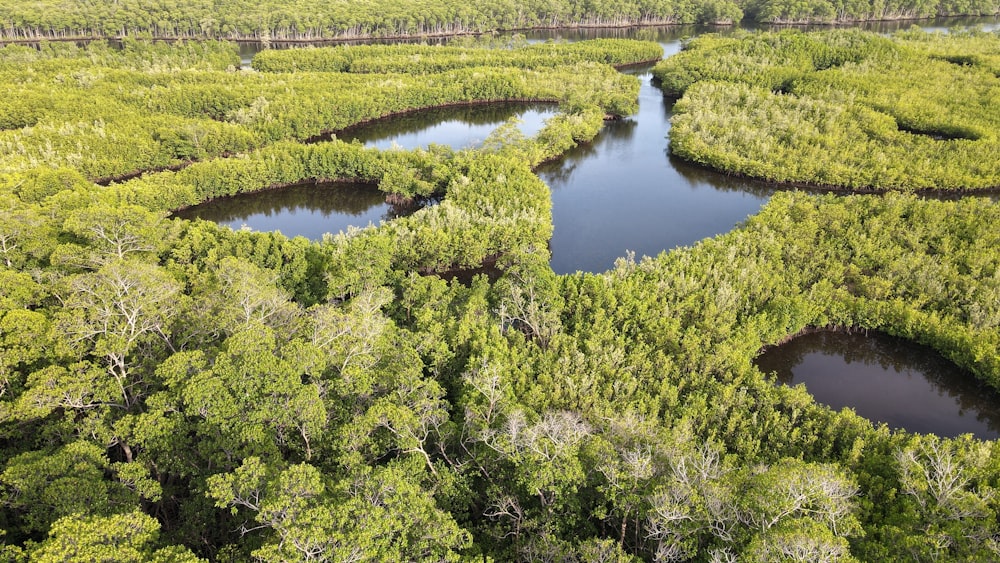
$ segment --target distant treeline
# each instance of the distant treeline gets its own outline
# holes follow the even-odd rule
[[[178,4],[163,1],[131,0],[68,3],[57,0],[0,0],[0,39],[20,39],[143,36],[179,38],[217,38],[263,40],[306,40],[463,34],[548,27],[654,25],[705,23],[731,24],[746,18],[763,23],[843,22],[926,18],[938,16],[969,16],[1000,14],[1000,3],[996,0],[721,0],[701,0],[694,2],[675,0],[619,0],[604,2],[589,0],[535,0],[524,2],[505,0],[474,5],[458,0],[405,0],[382,2],[299,0],[295,2],[232,0],[192,0]]]

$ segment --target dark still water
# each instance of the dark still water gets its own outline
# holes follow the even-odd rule
[[[571,273],[576,271],[601,272],[613,267],[615,259],[633,250],[637,256],[652,255],[729,231],[748,216],[757,212],[775,190],[761,184],[717,174],[668,157],[666,135],[669,130],[672,104],[653,83],[647,68],[635,71],[641,81],[638,113],[626,119],[607,123],[593,143],[575,149],[559,160],[542,166],[537,173],[552,189],[554,234],[550,246],[552,253],[551,266],[556,273]]]
[[[431,143],[449,146],[455,150],[480,147],[491,133],[510,119],[518,119],[518,129],[526,136],[533,136],[543,127],[544,121],[556,114],[557,106],[552,104],[500,103],[445,107],[422,110],[378,120],[341,131],[336,137],[347,142],[358,141],[367,146],[384,150],[396,147],[409,150],[426,147]]]
[[[981,439],[994,439],[1000,436],[1000,396],[976,381],[973,375],[959,368],[933,350],[909,341],[880,334],[853,334],[821,332],[802,336],[765,352],[754,361],[764,373],[775,372],[781,383],[793,385],[802,383],[817,401],[836,409],[851,407],[860,415],[877,422],[919,433],[931,433],[946,437],[970,433]]]
[[[187,219],[201,218],[238,229],[246,227],[255,231],[279,231],[289,237],[302,236],[319,241],[325,233],[338,233],[350,226],[363,227],[413,212],[418,208],[401,208],[385,203],[385,195],[372,185],[351,183],[329,183],[323,184],[307,183],[278,189],[268,190],[216,199],[193,207],[175,212],[175,216]]]

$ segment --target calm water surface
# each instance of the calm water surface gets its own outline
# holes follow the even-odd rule
[[[279,231],[289,237],[302,236],[319,241],[325,233],[337,233],[351,226],[364,227],[411,213],[417,209],[396,207],[385,203],[385,195],[372,185],[352,183],[306,183],[284,188],[236,195],[206,202],[197,206],[175,212],[175,216],[187,219],[201,218],[229,226],[234,229],[247,228],[257,231]]]
[[[526,136],[534,136],[543,126],[545,120],[555,115],[558,107],[554,104],[535,104],[502,103],[427,109],[378,120],[342,131],[337,134],[338,138],[349,142],[357,140],[367,146],[381,149],[400,148],[409,150],[426,147],[431,144],[446,145],[456,150],[480,147],[491,133],[511,119],[518,119],[518,129]]]
[[[609,122],[592,143],[575,149],[558,161],[542,166],[537,173],[552,189],[554,234],[550,245],[553,271],[560,274],[578,271],[599,272],[612,268],[616,259],[633,250],[637,256],[652,255],[728,231],[749,215],[756,213],[774,191],[763,184],[735,179],[692,166],[668,156],[666,135],[669,130],[672,104],[653,83],[647,67],[634,70],[641,82],[638,113],[624,120]]]
[[[257,231],[279,231],[288,236],[303,236],[319,241],[325,233],[335,233],[346,230],[348,226],[364,227],[411,213],[419,207],[399,208],[385,203],[385,195],[372,185],[347,183],[319,184],[307,183],[291,187],[244,194],[214,200],[176,212],[175,216],[188,219],[201,218],[229,226],[235,229],[246,228]],[[534,135],[548,117],[555,114],[555,105],[525,104],[490,104],[479,106],[469,106],[424,110],[377,121],[341,132],[337,137],[347,141],[359,141],[367,146],[387,149],[395,147],[412,149],[433,143],[458,149],[480,145],[491,132],[513,118],[520,119],[519,129],[527,135]]]
[[[931,349],[908,341],[879,334],[868,335],[821,332],[805,335],[763,353],[755,362],[764,373],[776,372],[779,382],[790,385],[803,384],[816,400],[835,409],[851,407],[861,416],[897,428],[949,437],[970,433],[981,439],[995,439],[1000,436],[1000,395],[979,384],[971,374],[959,368]]]

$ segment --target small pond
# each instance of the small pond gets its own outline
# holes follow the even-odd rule
[[[386,203],[384,194],[373,185],[354,183],[305,183],[283,188],[243,194],[212,200],[196,206],[174,212],[174,216],[187,219],[201,218],[237,229],[245,227],[255,231],[279,231],[288,237],[303,236],[313,240],[320,240],[324,233],[337,233],[351,226],[363,227],[412,213],[419,206],[401,207]]]
[[[461,105],[415,111],[370,122],[344,130],[336,134],[337,138],[348,142],[357,141],[367,146],[384,150],[396,147],[408,150],[427,147],[431,143],[448,146],[455,150],[480,147],[490,134],[510,119],[515,118],[519,121],[518,128],[525,136],[534,136],[544,125],[545,120],[555,115],[558,109],[556,104],[493,103],[489,104]]]
[[[1000,434],[1000,395],[977,382],[973,375],[959,368],[930,348],[905,340],[878,333],[817,332],[798,337],[785,344],[765,351],[754,361],[761,371],[776,374],[779,382],[790,385],[804,384],[817,401],[836,409],[851,407],[860,415],[876,422],[883,422],[892,427],[920,433],[931,433],[946,437],[969,433],[981,439],[996,439]]]
[[[414,212],[419,206],[398,207],[385,203],[385,195],[372,185],[351,183],[305,184],[221,198],[175,212],[174,216],[188,219],[201,218],[239,229],[245,227],[257,231],[279,231],[289,237],[304,236],[313,240],[321,240],[324,233],[338,233],[349,226],[364,227]],[[512,118],[520,119],[518,127],[526,135],[534,135],[557,110],[554,104],[501,103],[422,110],[375,121],[340,132],[336,137],[349,142],[357,140],[367,146],[386,149],[396,146],[406,149],[425,147],[431,143],[450,146],[455,149],[480,145],[492,131]]]

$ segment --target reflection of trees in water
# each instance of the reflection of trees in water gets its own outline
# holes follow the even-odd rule
[[[568,151],[559,158],[539,166],[536,170],[536,174],[543,178],[553,189],[571,183],[572,177],[578,166],[593,159],[609,159],[607,146],[619,143],[627,143],[631,141],[639,124],[631,118],[607,122],[593,142],[580,144]],[[599,166],[612,166],[608,162]]]
[[[176,212],[175,216],[188,219],[199,218],[222,223],[226,223],[257,214],[271,216],[299,209],[306,209],[327,215],[340,214],[355,216],[361,215],[377,206],[385,204],[385,194],[381,192],[374,185],[355,183],[307,183],[281,188],[241,194],[214,200],[183,210]]]
[[[726,175],[708,168],[693,164],[670,154],[667,148],[665,152],[670,164],[680,176],[684,178],[692,188],[707,186],[722,191],[748,193],[760,198],[768,198],[781,189],[775,185],[764,181]]]
[[[745,30],[813,29],[820,30],[829,29],[829,25],[798,26],[762,25],[751,21],[744,21],[737,25],[720,28],[707,26],[679,25],[644,27],[609,27],[529,30],[518,32],[531,42],[548,41],[564,41],[571,42],[602,38],[623,38],[649,40],[661,42],[675,41],[709,32],[720,33],[726,35]],[[908,29],[915,24],[924,27],[942,28],[963,27],[997,23],[997,18],[986,17],[954,17],[919,20],[908,20],[865,22],[855,23],[850,27],[881,33],[889,33]],[[364,40],[297,42],[271,41],[267,47],[274,49],[300,48],[306,45],[342,45],[423,43],[430,44],[446,44],[453,40],[448,37],[415,37],[411,38],[384,38]],[[240,41],[240,55],[246,57],[251,57],[265,48],[262,42]],[[108,40],[113,47],[121,48],[121,41]]]
[[[673,41],[692,36],[698,32],[698,27],[691,25],[671,25],[669,26],[637,27],[612,27],[553,29],[531,30],[524,32],[526,39],[533,42],[542,41],[563,41],[572,42],[592,39],[607,38],[615,38],[638,39],[662,42]]]
[[[501,125],[509,119],[532,111],[542,114],[554,112],[558,104],[505,102],[483,104],[448,106],[450,107],[424,109],[375,120],[345,129],[337,133],[335,137],[348,142],[357,141],[367,143],[408,134],[418,133],[444,122],[455,121],[469,125]],[[328,139],[333,135],[326,135]]]
[[[433,206],[439,204],[444,198],[443,194],[440,196],[428,196],[430,197],[419,196],[404,202],[390,203],[386,212],[382,215],[381,220],[387,221],[411,215],[423,208]]]
[[[984,423],[994,432],[1000,432],[1000,394],[982,384],[970,373],[960,368],[931,348],[903,339],[876,332],[866,334],[824,331],[799,336],[786,343],[766,351],[754,361],[763,373],[775,373],[779,382],[790,385],[794,383],[794,369],[804,363],[806,356],[816,354],[830,357],[829,361],[839,363],[841,358],[847,364],[861,364],[880,367],[883,371],[909,372],[926,378],[937,395],[953,399],[958,404],[961,415],[974,414],[977,420]],[[886,397],[887,402],[893,397]]]
[[[454,270],[428,275],[436,275],[447,281],[456,281],[468,287],[471,286],[474,278],[479,275],[484,275],[491,283],[495,282],[503,275],[503,271],[498,268],[494,262],[480,267]]]

